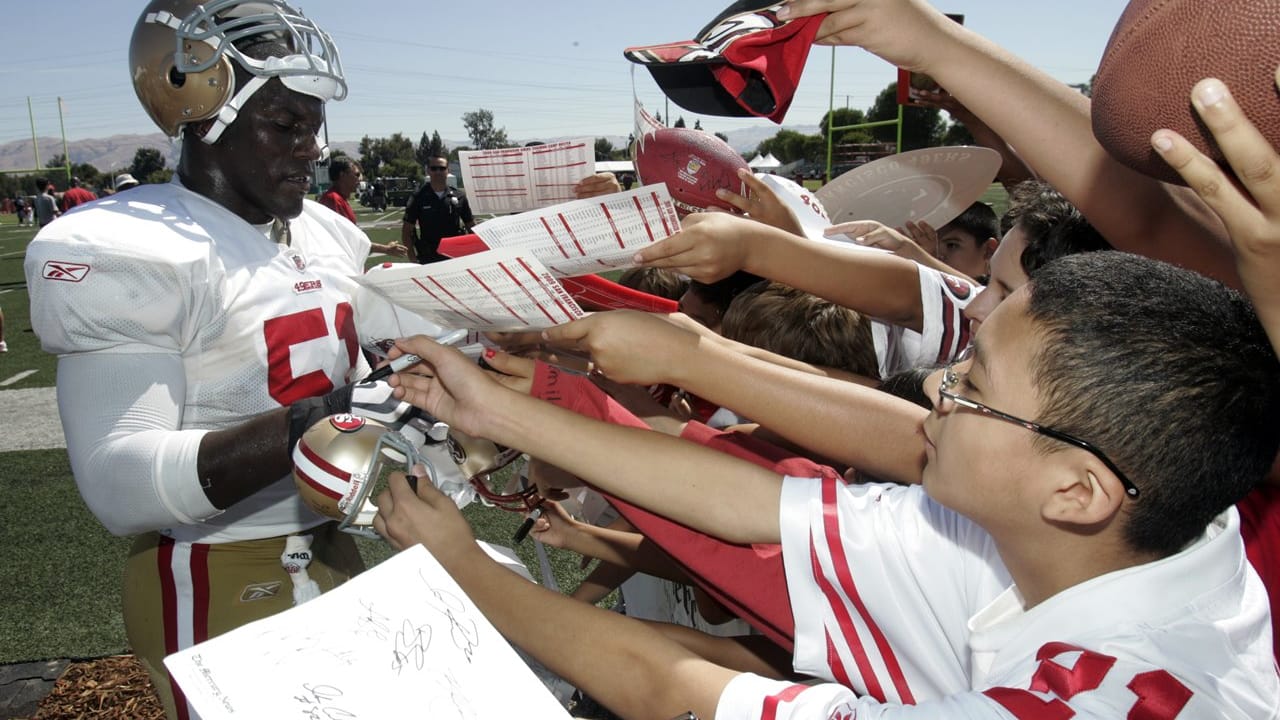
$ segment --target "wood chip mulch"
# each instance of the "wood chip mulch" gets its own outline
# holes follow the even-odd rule
[[[163,707],[155,694],[147,672],[133,655],[122,655],[71,663],[56,682],[50,694],[41,701],[34,716],[29,720],[61,720],[69,718],[91,718],[105,720],[164,720]]]

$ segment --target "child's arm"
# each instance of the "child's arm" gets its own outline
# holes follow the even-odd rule
[[[721,539],[741,543],[779,543],[779,514],[781,476],[747,462],[666,435],[599,422],[505,388],[455,349],[444,347],[423,336],[397,341],[398,354],[414,353],[424,362],[392,377],[396,395],[464,432],[521,450],[561,468],[608,493]]]
[[[742,270],[783,283],[876,318],[917,331],[922,330],[923,312],[917,266],[912,262],[892,255],[813,241],[756,221],[726,213],[703,213],[687,216],[682,222],[682,230],[669,238],[644,248],[636,257],[643,265],[673,269],[701,282],[712,282]]]
[[[598,371],[614,381],[644,385],[664,383],[675,385],[760,423],[798,446],[884,479],[905,483],[919,482],[925,454],[920,424],[927,412],[909,402],[868,387],[796,371],[745,356],[644,313],[613,310],[544,331],[547,342],[590,354]]]
[[[551,546],[564,549],[611,564],[673,581],[687,584],[691,582],[687,575],[671,562],[669,557],[660,551],[653,543],[638,532],[598,526],[576,521],[557,503],[544,504],[545,510],[532,529],[531,536]]]
[[[1127,168],[1112,158],[1092,134],[1090,99],[966,27],[957,24],[924,2],[864,0],[794,0],[785,7],[789,19],[827,13],[816,38],[820,44],[858,45],[900,67],[928,74],[1015,149],[1028,167],[1070,200],[1114,247],[1188,267],[1239,288],[1225,228],[1191,189],[1165,184]]]

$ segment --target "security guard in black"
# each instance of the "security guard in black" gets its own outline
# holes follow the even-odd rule
[[[437,251],[440,239],[465,234],[474,226],[474,219],[465,194],[446,184],[448,166],[442,158],[432,158],[428,163],[429,182],[425,184],[411,197],[406,206],[402,229],[402,241],[406,247],[409,259],[423,264],[448,259]]]

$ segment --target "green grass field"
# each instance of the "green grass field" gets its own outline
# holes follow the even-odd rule
[[[0,566],[0,664],[51,658],[92,658],[127,651],[120,609],[122,569],[131,539],[110,536],[84,506],[76,489],[64,449],[0,452],[0,547],[5,548]],[[22,265],[26,246],[35,235],[34,228],[18,227],[14,215],[0,215],[0,305],[5,315],[5,336],[10,351],[0,355],[0,383],[31,369],[36,372],[0,389],[52,387],[55,380],[55,358],[43,353],[31,329],[28,299]],[[474,504],[464,511],[481,539],[508,547],[521,518],[514,513]],[[400,212],[360,214],[360,222],[380,224],[367,230],[372,240],[385,243],[399,238]],[[572,588],[581,576],[577,556],[548,547],[555,574],[561,584]],[[374,565],[390,555],[392,550],[381,541],[358,541],[367,564]],[[539,572],[532,541],[515,547],[536,578]],[[24,421],[19,417],[7,417],[0,429]]]

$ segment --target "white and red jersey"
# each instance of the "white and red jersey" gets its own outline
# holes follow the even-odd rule
[[[173,431],[209,431],[234,426],[251,417],[329,391],[368,373],[357,342],[351,298],[370,246],[365,234],[321,205],[306,201],[301,215],[289,223],[289,244],[274,241],[269,226],[254,227],[222,206],[175,183],[145,185],[77,212],[44,229],[28,247],[25,265],[31,297],[31,320],[45,350],[65,358],[103,355],[180,358],[185,387],[178,398],[181,422]],[[192,542],[221,542],[269,537],[305,529],[323,520],[302,504],[290,478],[285,477],[219,515],[168,529],[175,539]],[[156,477],[160,497],[198,494],[195,477]],[[82,461],[74,470],[79,484],[92,483],[102,469]],[[93,404],[92,396],[67,400]]]
[[[922,310],[922,331],[918,332],[880,321],[872,321],[872,331],[881,377],[917,367],[941,365],[950,361],[970,344],[969,320],[962,315],[964,309],[982,289],[966,280],[917,263]]]
[[[716,718],[996,718],[1030,720],[1082,717],[1151,718],[1277,718],[1280,681],[1272,653],[1268,600],[1258,577],[1246,561],[1235,509],[1222,513],[1190,547],[1169,558],[1096,577],[1027,610],[994,550],[991,538],[971,522],[929,500],[920,487],[848,486],[836,480],[787,479],[783,487],[781,518],[784,561],[796,624],[796,670],[840,681],[808,686],[743,675],[729,683],[719,701]]]

